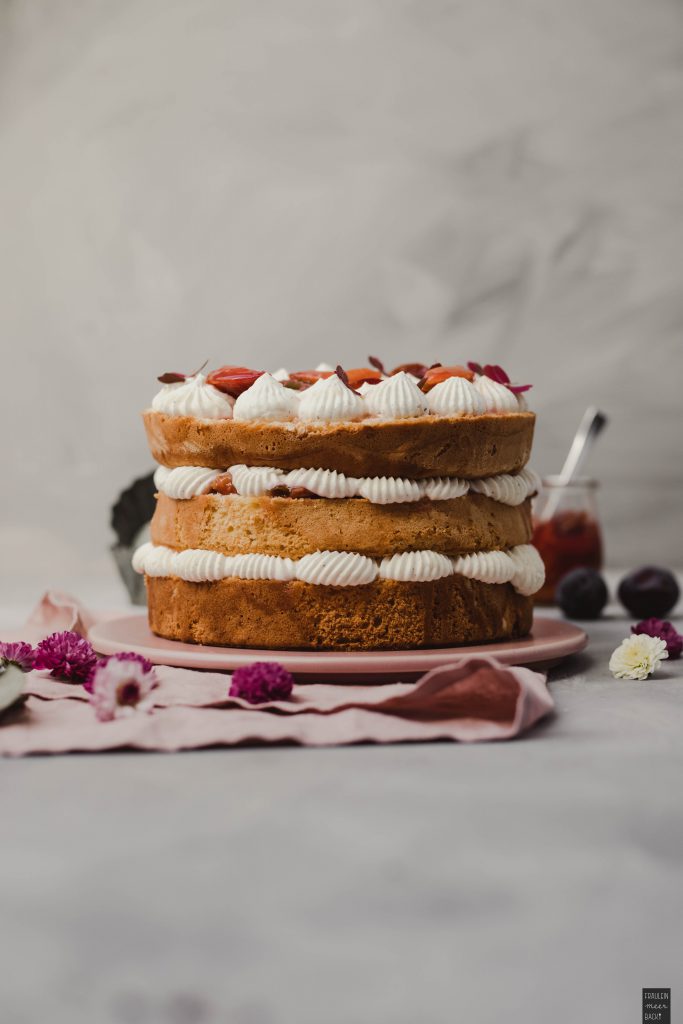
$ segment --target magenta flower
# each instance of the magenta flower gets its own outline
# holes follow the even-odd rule
[[[294,676],[280,664],[276,662],[256,662],[251,665],[240,668],[233,673],[229,690],[229,696],[241,698],[252,704],[256,704],[280,700],[287,700],[291,695],[294,683]]]
[[[30,644],[23,642],[0,642],[0,659],[17,666],[21,671],[28,672],[33,669],[36,656],[35,652]]]
[[[665,641],[669,658],[673,660],[680,658],[683,651],[683,637],[677,631],[671,622],[651,617],[631,627],[631,634],[644,634],[654,637],[658,637]]]
[[[78,683],[85,683],[97,661],[97,657],[90,643],[78,634],[71,631],[67,631],[52,634],[39,643],[36,649],[34,668],[48,670],[52,676],[63,681]]]
[[[122,653],[101,660],[94,668],[87,687],[90,694],[89,699],[94,708],[97,718],[101,721],[110,721],[117,718],[130,716],[137,713],[147,713],[152,711],[153,701],[152,692],[157,685],[156,675],[150,662],[138,655],[131,653]]]

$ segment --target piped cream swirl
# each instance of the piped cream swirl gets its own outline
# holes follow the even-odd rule
[[[177,575],[177,552],[167,547],[146,542],[135,551],[132,560],[132,566],[135,571],[153,577],[163,577]],[[196,554],[200,556],[206,553],[197,551]]]
[[[452,500],[463,496],[467,494],[471,487],[471,481],[455,477],[440,477],[427,479],[422,482],[425,496],[431,500]]]
[[[273,467],[259,467],[236,465],[227,468],[237,495],[253,497],[266,495],[276,486],[301,487],[322,498],[335,499],[362,497],[376,504],[389,504],[419,501],[423,496],[434,501],[452,500],[473,491],[507,505],[519,505],[538,490],[539,480],[535,472],[526,468],[517,475],[506,474],[473,480],[444,477],[416,480],[408,478],[382,477],[355,478],[333,470],[305,468],[286,471]],[[181,467],[170,469],[159,466],[155,474],[155,485],[160,492],[174,499],[187,499],[207,493],[214,479],[221,475],[223,471],[199,467]]]
[[[233,399],[206,382],[205,376],[199,373],[180,382],[165,384],[152,401],[152,410],[169,415],[192,417],[202,419],[220,419],[231,418],[233,413]]]
[[[297,469],[285,474],[282,482],[289,488],[301,487],[320,497],[330,499],[342,499],[352,497],[357,491],[359,481],[335,470],[329,470],[317,468],[309,468],[307,469]]]
[[[370,385],[364,393],[365,406],[370,413],[380,418],[391,419],[399,419],[423,416],[428,412],[428,405],[427,398],[417,385],[415,378],[402,371],[385,379],[378,384]]]
[[[255,553],[249,553],[229,557],[230,575],[241,579],[267,579],[283,581],[293,580],[296,576],[296,564],[292,559],[285,557]]]
[[[190,582],[218,581],[231,574],[236,575],[231,564],[231,560],[221,553],[208,550],[190,549],[176,553],[174,561],[175,575]]]
[[[221,475],[219,470],[200,467],[188,466],[178,467],[172,470],[160,465],[154,473],[154,482],[157,490],[176,500],[186,500],[206,493],[215,479]]]
[[[514,506],[521,504],[528,496],[537,492],[540,486],[540,480],[535,472],[524,468],[518,475],[502,474],[496,476],[471,480],[469,484],[471,490],[504,504]]]
[[[514,569],[512,580],[514,586],[518,593],[527,596],[531,596],[540,590],[545,580],[545,566],[539,553],[533,545],[518,545],[510,550],[509,555],[513,563]]]
[[[191,582],[216,581],[229,578],[289,581],[294,580],[322,586],[360,586],[369,584],[378,578],[400,582],[424,582],[458,574],[486,584],[502,584],[510,582],[518,593],[528,596],[540,590],[546,574],[540,556],[532,545],[519,545],[507,551],[482,551],[455,558],[430,550],[398,553],[378,561],[356,552],[334,551],[316,551],[297,560],[278,556],[256,553],[226,556],[217,552],[200,549],[189,549],[179,552],[163,546],[145,543],[135,552],[132,562],[134,570],[152,577],[175,577]]]
[[[347,387],[337,375],[333,375],[327,378],[321,378],[301,394],[298,413],[300,419],[304,421],[312,421],[335,422],[361,419],[365,413],[365,404],[363,398]]]
[[[419,501],[425,492],[421,481],[401,478],[367,477],[358,480],[356,492],[358,496],[368,500],[373,504],[384,505]]]
[[[481,397],[486,412],[500,413],[519,412],[521,407],[517,397],[508,387],[493,380],[486,375],[476,377],[473,385]]]
[[[429,581],[448,576],[453,574],[453,564],[452,559],[440,553],[429,550],[422,550],[399,553],[383,559],[379,568],[380,578],[398,581]]]
[[[234,420],[245,421],[255,420],[274,421],[289,421],[297,414],[298,404],[298,393],[284,385],[268,373],[263,373],[250,387],[239,395],[235,402],[234,411]]]
[[[503,551],[486,551],[464,555],[456,559],[454,563],[454,571],[458,574],[483,583],[502,584],[511,581],[515,573],[515,568],[509,555]]]
[[[378,565],[372,559],[359,553],[334,551],[318,551],[304,556],[296,562],[296,578],[301,581],[316,585],[339,586],[354,586],[370,584],[378,577]]]
[[[273,467],[253,467],[240,464],[229,467],[229,472],[233,485],[237,493],[244,496],[255,497],[268,493],[272,489],[282,483],[285,475],[284,471]]]
[[[437,415],[455,417],[480,415],[486,411],[486,406],[482,397],[474,386],[466,379],[455,376],[447,379],[437,384],[429,391],[427,396],[430,412]]]

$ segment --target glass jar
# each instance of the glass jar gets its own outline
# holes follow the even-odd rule
[[[546,579],[543,587],[534,598],[539,603],[550,604],[554,602],[554,591],[560,579],[574,568],[585,567],[601,570],[603,561],[603,547],[595,494],[598,484],[594,479],[578,478],[569,484],[563,484],[559,477],[549,476],[542,481],[542,488],[533,505],[533,543],[540,553],[546,568]]]

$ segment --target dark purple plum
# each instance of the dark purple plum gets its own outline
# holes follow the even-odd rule
[[[675,577],[669,570],[651,566],[644,566],[626,575],[619,584],[618,593],[619,600],[632,615],[640,619],[655,617],[660,618],[668,613],[677,603],[680,593],[679,587]]]
[[[570,618],[587,620],[599,617],[608,600],[608,590],[604,580],[600,573],[593,569],[587,568],[577,568],[564,575],[559,582],[555,592],[555,600],[566,616]]]

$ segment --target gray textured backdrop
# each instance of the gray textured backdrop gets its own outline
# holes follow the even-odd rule
[[[665,0],[534,0],[380,2],[376,0],[243,0],[99,0],[0,0],[0,337],[2,341],[2,564],[5,572],[58,583],[109,572],[107,508],[120,487],[150,465],[137,413],[154,392],[156,373],[212,360],[298,367],[326,359],[358,365],[369,351],[389,358],[500,361],[520,380],[533,382],[532,406],[539,412],[535,464],[542,472],[557,470],[578,416],[589,401],[603,406],[613,421],[592,464],[600,479],[609,558],[614,563],[683,562],[680,534],[683,349],[683,8]]]

